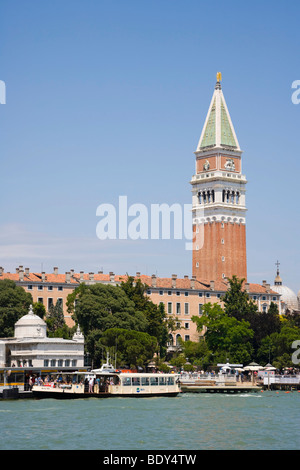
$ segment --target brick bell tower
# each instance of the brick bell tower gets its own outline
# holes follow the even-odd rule
[[[217,75],[217,81],[197,149],[195,153],[196,159],[196,171],[191,181],[192,189],[193,243],[193,255],[192,268],[193,276],[200,280],[220,280],[234,276],[247,279],[246,240],[246,215],[245,196],[246,178],[242,173],[241,151],[229,113],[221,87],[221,75],[220,71]]]

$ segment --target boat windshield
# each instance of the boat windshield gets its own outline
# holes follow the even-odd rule
[[[133,377],[129,376],[126,375],[121,377],[123,386],[169,386],[174,385],[175,381],[175,380],[174,376],[164,376],[160,377],[154,376],[142,376],[138,377],[134,376]]]

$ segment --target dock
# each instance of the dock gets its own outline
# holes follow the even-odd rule
[[[192,384],[181,384],[181,391],[184,393],[239,393],[256,392],[261,391],[263,387],[261,386],[249,384],[245,384],[233,385],[234,384],[226,385],[208,385],[200,384],[202,385]]]
[[[296,390],[300,391],[300,376],[298,375],[272,375],[274,376],[264,378],[263,385],[264,390],[291,390],[289,391]]]
[[[24,391],[23,388],[15,387],[16,386],[9,388],[5,388],[1,387],[0,392],[0,399],[18,399],[33,398],[33,393],[30,391]]]

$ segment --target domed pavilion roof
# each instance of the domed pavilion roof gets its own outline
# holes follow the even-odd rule
[[[38,337],[39,338],[46,337],[46,324],[44,320],[37,315],[33,313],[32,306],[30,304],[29,312],[18,320],[15,324],[15,338],[34,338]]]
[[[289,287],[282,284],[282,280],[279,274],[279,269],[277,269],[277,275],[274,281],[274,285],[270,287],[272,288],[271,289],[280,294],[281,294],[281,296],[280,300],[285,304],[288,309],[294,310],[298,310],[298,301],[297,296],[292,289],[289,288]]]

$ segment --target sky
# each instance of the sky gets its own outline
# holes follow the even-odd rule
[[[34,271],[52,272],[54,266],[59,266],[59,272],[74,271],[156,274],[163,277],[192,275],[191,251],[185,249],[185,240],[98,239],[96,229],[99,219],[96,214],[98,205],[111,204],[118,210],[119,196],[127,196],[128,206],[141,203],[150,210],[151,204],[191,204],[191,178],[195,171],[195,152],[213,92],[218,70],[222,72],[222,88],[243,154],[243,172],[248,179],[246,196],[248,281],[258,283],[267,280],[272,286],[276,273],[276,260],[280,261],[280,272],[283,282],[297,293],[300,288],[299,154],[300,106],[292,102],[292,82],[300,80],[299,59],[299,3],[266,0],[247,2],[236,1],[122,0],[53,0],[47,3],[36,0],[0,0],[0,80],[5,83],[6,97],[5,104],[0,104],[0,215],[0,265],[12,273],[20,264]]]

